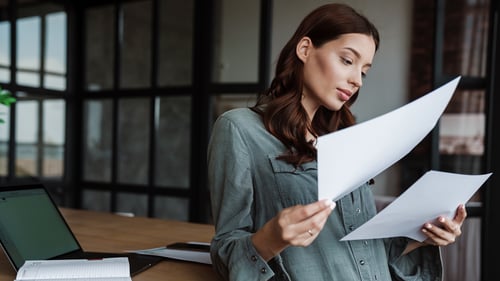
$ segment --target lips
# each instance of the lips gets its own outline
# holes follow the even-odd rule
[[[338,96],[340,100],[344,102],[348,101],[351,96],[352,96],[352,92],[348,90],[342,89],[338,89]]]

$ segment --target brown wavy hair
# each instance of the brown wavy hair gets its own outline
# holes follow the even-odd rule
[[[345,34],[350,33],[364,34],[373,37],[377,51],[379,44],[379,34],[375,26],[365,17],[349,6],[336,3],[321,6],[314,10],[304,18],[291,38],[282,49],[276,65],[275,76],[269,88],[260,93],[256,105],[251,109],[261,115],[266,129],[283,143],[288,151],[277,158],[297,166],[316,159],[317,153],[313,143],[307,141],[305,132],[309,131],[317,137],[352,125],[356,122],[349,108],[358,97],[359,90],[337,111],[331,111],[324,107],[320,107],[317,111],[312,122],[308,122],[308,116],[301,103],[302,91],[304,86],[303,63],[296,55],[296,46],[303,37],[309,37],[316,48]]]

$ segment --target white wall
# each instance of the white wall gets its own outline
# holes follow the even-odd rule
[[[272,74],[274,74],[275,63],[282,47],[291,36],[304,16],[318,6],[333,2],[344,2],[355,8],[373,22],[379,31],[381,39],[379,50],[375,56],[373,66],[364,81],[364,85],[359,97],[352,109],[359,122],[365,121],[395,109],[408,102],[408,90],[410,49],[412,4],[412,0],[381,0],[375,1],[367,0],[331,1],[317,0],[313,1],[295,0],[275,0],[274,8],[272,34]],[[375,178],[376,184],[375,193],[386,195],[399,195],[399,168],[396,164]]]

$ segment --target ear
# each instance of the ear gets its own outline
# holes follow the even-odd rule
[[[308,37],[303,37],[299,42],[296,47],[296,54],[299,59],[304,63],[305,63],[308,58],[311,51],[313,47],[314,47],[310,38]]]

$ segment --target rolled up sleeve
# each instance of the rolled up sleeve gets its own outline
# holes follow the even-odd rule
[[[253,198],[254,194],[252,182],[251,168],[251,161],[244,137],[236,126],[228,119],[221,116],[214,125],[208,151],[208,175],[212,209],[216,232],[211,244],[211,256],[214,269],[226,280],[268,280],[274,276],[272,269],[260,256],[255,249],[251,240],[251,236],[254,230],[254,222],[252,218],[254,211]]]
[[[442,264],[440,248],[433,246],[426,246],[418,248],[405,255],[401,255],[409,242],[408,238],[393,238],[384,240],[388,256],[390,272],[393,280],[402,281],[437,281],[442,280]]]

